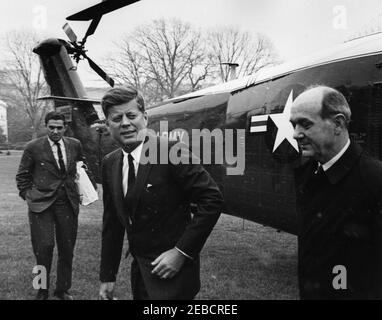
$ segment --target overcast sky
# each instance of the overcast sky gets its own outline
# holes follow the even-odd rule
[[[326,48],[345,41],[361,33],[382,30],[382,0],[217,0],[142,0],[134,4],[108,14],[103,17],[94,35],[88,38],[87,47],[89,56],[100,64],[110,52],[112,47],[112,41],[118,41],[122,34],[131,31],[137,26],[156,18],[173,17],[192,23],[196,27],[207,28],[211,27],[233,25],[252,32],[260,32],[265,34],[271,39],[279,53],[280,59],[287,60],[299,57],[321,49]],[[66,17],[101,1],[93,0],[20,0],[6,1],[2,0],[0,4],[0,32],[22,29],[34,29],[45,37],[67,38],[62,29]],[[103,85],[93,73],[88,71],[87,63],[83,63],[79,71],[86,86]],[[70,24],[81,40],[86,30],[89,22],[81,22],[71,21]],[[43,15],[47,19],[40,19]]]

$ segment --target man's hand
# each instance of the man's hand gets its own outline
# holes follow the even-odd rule
[[[114,296],[114,292],[115,282],[104,282],[106,283],[101,283],[99,293],[99,299],[102,300],[115,300]]]
[[[26,191],[22,191],[24,192],[20,192],[19,194],[21,198],[25,201],[26,199]]]
[[[26,199],[26,195],[28,191],[29,190],[33,188],[31,187],[29,188],[22,190],[24,191],[19,192],[20,197],[25,201]]]
[[[183,254],[180,253],[177,249],[173,248],[163,253],[154,260],[151,265],[155,266],[151,273],[154,274],[163,279],[170,279],[176,275],[179,271],[183,265],[186,258]]]

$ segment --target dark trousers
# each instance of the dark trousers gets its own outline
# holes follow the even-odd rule
[[[145,287],[145,285],[136,259],[134,259],[131,265],[131,285],[133,297],[133,300],[149,300],[149,296]]]
[[[186,284],[184,280],[180,282],[179,280],[179,275],[177,275],[172,279],[168,279],[164,280],[160,279],[156,276],[147,276],[149,271],[150,275],[152,267],[142,263],[143,258],[134,258],[134,259],[131,265],[131,285],[133,297],[134,300],[191,300],[195,298],[197,291],[190,290],[190,286]],[[188,280],[200,282],[199,277],[195,278],[195,275],[189,273],[189,266],[185,265],[184,264],[182,272],[184,277],[184,271]],[[146,287],[140,268],[147,268],[151,269],[143,271],[144,273],[149,279]],[[139,265],[137,259],[141,260]],[[199,262],[196,263],[199,267]],[[178,277],[176,280],[175,277]]]
[[[53,252],[55,244],[54,238],[55,236],[58,250],[57,273],[56,292],[67,291],[71,288],[73,254],[76,240],[78,224],[78,217],[74,215],[73,210],[66,196],[61,196],[46,210],[40,213],[28,212],[31,232],[32,247],[36,258],[37,265],[42,265],[46,268],[47,274],[47,285],[49,289],[49,278],[53,256]]]

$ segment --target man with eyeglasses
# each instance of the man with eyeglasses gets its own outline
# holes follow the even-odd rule
[[[80,199],[75,181],[76,175],[76,161],[85,161],[81,143],[77,139],[63,136],[66,129],[65,118],[63,114],[52,111],[46,115],[45,119],[48,135],[43,137],[35,139],[28,143],[23,153],[16,178],[17,185],[20,197],[27,202],[32,245],[37,264],[45,268],[47,277],[46,288],[39,288],[35,300],[47,300],[49,293],[49,278],[55,242],[55,237],[58,251],[56,288],[54,294],[59,300],[73,300],[73,296],[68,292],[71,286],[73,253],[77,236],[79,205]],[[88,172],[91,179],[92,175]]]

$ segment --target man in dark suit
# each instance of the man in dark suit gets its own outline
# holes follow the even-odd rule
[[[302,299],[382,299],[382,163],[370,157],[354,142],[350,142],[348,129],[351,113],[348,103],[342,94],[336,90],[325,86],[317,86],[307,90],[297,97],[292,106],[290,119],[294,127],[294,138],[298,141],[302,151],[302,156],[310,158],[296,173],[297,202],[300,226],[298,242],[299,246],[298,252],[299,264],[298,268],[300,295]]]
[[[56,289],[54,295],[58,298],[64,300],[74,300],[69,291],[71,286],[73,253],[75,245],[78,225],[79,201],[80,201],[77,186],[75,182],[76,174],[76,161],[85,161],[80,140],[63,136],[66,128],[64,115],[52,111],[45,116],[45,122],[49,135],[31,141],[27,145],[22,156],[16,178],[20,196],[27,201],[32,244],[37,264],[45,267],[47,272],[47,288],[38,290],[36,299],[48,299],[49,277],[51,267],[54,245],[54,235],[56,238],[58,252]]]
[[[199,254],[206,240],[219,217],[223,203],[222,196],[217,186],[205,169],[199,164],[183,164],[161,163],[153,161],[143,164],[142,158],[146,155],[145,151],[160,150],[166,143],[161,139],[144,134],[148,120],[141,94],[131,87],[118,87],[108,91],[102,99],[102,107],[107,118],[107,126],[112,136],[121,147],[104,158],[102,171],[103,179],[103,196],[104,206],[100,276],[101,285],[99,294],[101,299],[112,299],[115,281],[120,262],[125,230],[129,243],[129,250],[134,258],[131,267],[131,285],[134,299],[193,299],[200,289],[200,277]],[[197,211],[191,216],[190,203],[196,203]],[[150,143],[157,144],[157,148],[147,148]]]

